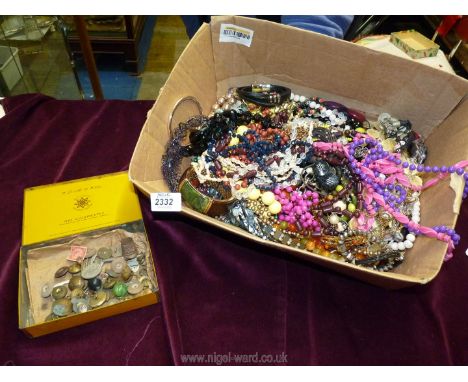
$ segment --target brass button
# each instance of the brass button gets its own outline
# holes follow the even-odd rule
[[[70,300],[65,298],[61,298],[53,302],[52,309],[53,313],[57,316],[61,317],[69,315],[72,311],[72,304]]]
[[[101,290],[97,292],[91,298],[89,302],[89,305],[93,308],[95,308],[101,306],[105,302],[107,297],[107,293]]]
[[[139,293],[143,290],[143,286],[140,282],[136,281],[132,281],[134,282],[130,282],[127,286],[127,289],[129,294],[135,295]]]
[[[103,284],[103,288],[106,289],[112,289],[115,284],[117,280],[117,279],[112,277],[108,277],[104,282]]]
[[[55,272],[55,278],[59,278],[63,277],[67,272],[68,274],[69,267],[65,266],[60,268]]]
[[[81,265],[78,263],[73,263],[68,269],[68,271],[72,274],[76,274],[80,272],[81,270]]]
[[[83,289],[77,288],[78,289],[73,289],[71,292],[70,297],[72,300],[81,298],[85,296],[85,291],[84,293]]]
[[[63,286],[57,286],[52,289],[52,297],[56,300],[62,299],[66,296],[68,292],[68,288],[67,287],[62,285]]]
[[[108,258],[112,257],[112,251],[110,248],[106,247],[101,247],[97,252],[97,256],[103,260],[110,259]]]
[[[47,283],[43,285],[41,289],[41,296],[44,298],[50,297],[52,289],[50,285],[50,284]]]
[[[76,289],[84,289],[85,285],[86,285],[84,279],[83,279],[79,276],[73,276],[69,281],[68,288],[72,291]]]

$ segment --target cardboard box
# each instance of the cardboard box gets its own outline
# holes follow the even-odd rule
[[[37,337],[156,303],[159,299],[159,292],[155,270],[137,196],[126,172],[112,174],[30,188],[25,190],[22,245],[19,263],[19,298],[18,302],[19,326],[28,336]],[[79,289],[85,289],[88,277],[84,276],[85,262],[103,261],[97,272],[101,274],[105,271],[110,275],[114,260],[123,262],[124,240],[133,242],[134,247],[131,256],[125,257],[126,263],[129,267],[126,279],[120,280],[120,271],[113,274],[114,279],[128,284],[133,278],[142,280],[139,286],[146,285],[143,289],[135,291],[120,298],[113,296],[110,284],[106,287],[104,278],[101,291],[105,292],[106,300],[102,299],[94,306],[90,299],[89,310],[85,312],[53,315],[55,302],[53,289],[65,285],[66,295],[65,301],[70,307],[73,300],[70,279],[77,276],[81,283]],[[56,271],[72,265],[80,269],[62,272],[57,276]],[[45,284],[52,296],[42,295]],[[75,248],[75,255],[88,255],[85,259],[72,256]],[[103,248],[107,253],[105,257],[100,253]]]
[[[417,59],[427,57],[433,57],[437,55],[439,49],[439,45],[438,45],[418,32],[413,30],[395,32],[391,34],[390,42],[403,51],[413,59]]]
[[[313,95],[336,101],[355,109],[364,111],[369,119],[375,119],[382,112],[387,112],[400,119],[410,119],[415,129],[424,137],[429,148],[428,164],[449,165],[468,158],[468,101],[463,98],[468,92],[468,81],[454,75],[405,59],[311,32],[255,19],[231,16],[213,18],[211,24],[203,25],[183,52],[148,116],[131,160],[129,175],[133,183],[146,194],[168,191],[161,173],[161,159],[169,134],[169,119],[175,105],[181,98],[191,96],[199,101],[205,114],[209,113],[212,104],[231,87],[248,85],[254,82],[288,85],[296,94]],[[269,247],[282,249],[294,255],[376,285],[393,288],[428,283],[440,271],[447,245],[439,241],[422,237],[417,240],[414,248],[408,251],[404,263],[389,273],[381,273],[334,260],[258,238],[238,228],[228,225],[184,207],[182,213],[263,244],[267,252]],[[423,192],[421,199],[422,224],[429,226],[442,225],[454,226],[460,206],[453,206],[455,194],[445,181]],[[183,103],[174,117],[173,126],[198,112],[193,104]],[[240,27],[230,42],[220,41],[220,31],[224,23]],[[232,41],[244,37],[236,43]]]

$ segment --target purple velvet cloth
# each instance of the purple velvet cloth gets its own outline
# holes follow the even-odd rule
[[[126,170],[143,124],[153,102],[129,101],[60,101],[38,94],[13,97],[2,100],[7,115],[0,119],[0,315],[0,364],[31,365],[132,365],[171,364],[172,360],[165,330],[161,304],[155,305],[57,333],[30,340],[19,330],[17,317],[18,257],[21,243],[23,196],[23,190],[28,187]]]
[[[468,260],[464,253],[468,244],[467,226],[468,208],[464,202],[457,229],[462,237],[452,260],[444,265],[438,277],[428,285],[395,291],[387,291],[335,273],[315,265],[292,258],[287,254],[266,248],[179,215],[151,215],[147,198],[140,196],[146,227],[155,258],[162,298],[161,304],[36,339],[28,339],[17,328],[17,261],[21,238],[22,195],[24,187],[125,170],[151,102],[96,101],[57,101],[38,94],[5,99],[7,116],[0,121],[0,208],[2,215],[0,250],[0,305],[0,363],[29,364],[190,364],[243,363],[244,359],[236,362],[235,357],[253,355],[251,360],[286,356],[287,364],[328,365],[459,365],[468,363],[468,332],[466,323],[468,294]]]

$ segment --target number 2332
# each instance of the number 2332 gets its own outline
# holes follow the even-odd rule
[[[173,204],[173,199],[155,199],[155,205],[160,206],[172,206]]]

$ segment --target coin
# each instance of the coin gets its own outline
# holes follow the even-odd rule
[[[53,288],[51,293],[53,298],[56,300],[62,299],[66,296],[68,292],[68,288],[67,287],[62,285],[63,286],[58,286]]]
[[[120,258],[116,258],[112,261],[111,266],[112,271],[116,273],[116,274],[120,274],[126,266],[127,265],[125,260],[121,257]]]
[[[103,284],[103,288],[105,289],[109,289],[113,288],[117,280],[117,279],[112,277],[108,277],[104,282]]]
[[[110,259],[108,258],[112,257],[112,251],[110,248],[106,247],[101,247],[97,252],[97,256],[103,260]]]
[[[115,284],[113,288],[113,292],[116,297],[122,297],[126,295],[127,293],[127,287],[124,283],[120,282],[119,282]]]
[[[69,268],[70,267],[65,266],[60,268],[55,272],[55,278],[60,278],[62,277],[68,272]]]
[[[136,281],[132,282],[130,282],[127,287],[128,293],[134,295],[138,294],[139,293],[143,290],[143,286],[140,282]]]
[[[72,312],[72,304],[70,300],[65,298],[61,298],[53,302],[52,308],[52,312],[57,316],[61,317],[66,316]]]
[[[50,296],[51,294],[51,288],[50,284],[47,283],[43,285],[41,289],[41,296],[44,298],[46,298]]]
[[[90,279],[96,277],[100,274],[103,267],[103,261],[101,258],[93,256],[91,259],[85,259],[82,266],[81,277],[85,279]]]
[[[101,306],[106,300],[107,296],[106,292],[105,292],[101,290],[101,291],[96,292],[91,298],[89,302],[90,307],[95,308]]]
[[[68,271],[72,274],[76,274],[80,272],[81,270],[81,265],[78,263],[73,263],[68,269]]]
[[[76,276],[76,275],[70,278],[68,285],[69,289],[72,291],[76,289],[83,289],[85,286],[85,282],[80,276]]]

